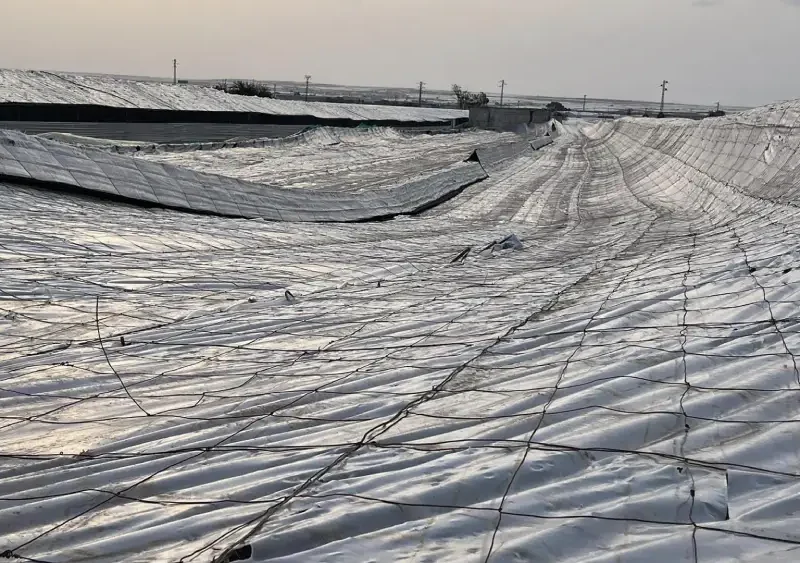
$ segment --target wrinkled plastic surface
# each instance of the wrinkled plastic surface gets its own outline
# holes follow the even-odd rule
[[[544,137],[538,138],[531,141],[531,146],[533,150],[538,150],[549,145],[553,143],[554,139],[550,136],[546,136]]]
[[[103,140],[112,140],[119,144],[130,143],[141,146],[155,143],[218,142],[234,138],[250,139],[263,138],[281,138],[301,133],[307,126],[300,125],[259,125],[212,123],[130,123],[108,122],[53,122],[31,121],[0,121],[0,129],[18,130],[26,134],[48,136],[89,145],[107,144]]]
[[[353,561],[783,562],[798,559],[800,499],[800,374],[798,211],[800,125],[796,103],[703,122],[628,120],[565,131],[550,147],[506,161],[483,182],[422,216],[372,224],[267,223],[143,209],[9,184],[0,185],[0,288],[0,413],[0,550],[44,561],[221,561],[227,549],[247,544],[255,561]],[[524,248],[487,259],[474,253],[453,264],[454,257],[514,232]]]
[[[79,147],[9,131],[0,131],[0,177],[28,181],[58,189],[75,189],[100,197],[120,198],[130,202],[227,216],[286,221],[358,221],[417,212],[485,178],[486,174],[479,164],[460,162],[456,159],[426,170],[425,176],[413,178],[394,177],[379,190],[362,190],[355,194],[349,194],[342,190],[299,191],[217,175],[203,173],[88,147]]]
[[[129,147],[123,150],[145,160],[289,188],[359,193],[373,191],[425,177],[449,164],[463,161],[476,148],[482,155],[485,151],[504,150],[508,144],[526,148],[525,142],[519,136],[483,131],[471,131],[455,135],[412,135],[385,128],[365,129],[340,129],[320,128],[285,139],[265,140],[197,145],[172,145],[142,148],[139,152]]]

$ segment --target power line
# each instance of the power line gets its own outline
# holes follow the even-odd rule
[[[96,301],[95,319],[98,338],[102,352],[109,367],[116,376],[126,394],[136,406],[140,410],[148,417],[152,415],[133,397],[133,396],[120,375],[111,363],[110,359],[104,345],[100,330],[99,313],[99,308],[100,296],[97,294]]]

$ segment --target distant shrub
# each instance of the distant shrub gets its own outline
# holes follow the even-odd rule
[[[214,86],[215,89],[231,94],[260,97],[263,98],[273,98],[273,91],[267,86],[258,83],[254,81],[238,80],[230,83],[224,82]]]
[[[458,84],[452,84],[452,91],[457,100],[458,104],[461,109],[467,109],[471,107],[481,107],[488,106],[490,101],[487,95],[483,92],[476,94],[470,92],[463,89]]]
[[[563,105],[563,103],[557,101],[553,101],[548,103],[545,107],[552,112],[564,112],[571,111],[567,107]]]

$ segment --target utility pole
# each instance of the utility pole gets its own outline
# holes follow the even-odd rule
[[[720,103],[718,100],[716,103],[716,112],[718,115],[720,108]]]
[[[422,102],[423,88],[425,84],[422,80],[419,83],[419,101],[418,103],[419,107],[422,107]]]
[[[584,95],[583,98],[583,110],[585,113],[586,109],[587,95]]]
[[[173,59],[173,85],[177,85],[177,69],[178,63],[177,59]]]
[[[664,117],[664,112],[665,94],[668,90],[667,85],[670,83],[666,80],[663,80],[660,86],[662,90],[659,117]]]
[[[309,92],[309,84],[311,77],[311,75],[305,75],[305,101],[308,102]]]
[[[503,106],[504,94],[504,88],[506,84],[506,80],[502,79],[499,84],[499,85],[501,89],[500,106]]]

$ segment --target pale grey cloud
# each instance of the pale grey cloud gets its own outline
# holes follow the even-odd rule
[[[693,0],[692,5],[698,7],[707,7],[720,6],[724,4],[725,0]],[[788,5],[792,6],[796,6],[800,7],[800,0],[779,0]]]

